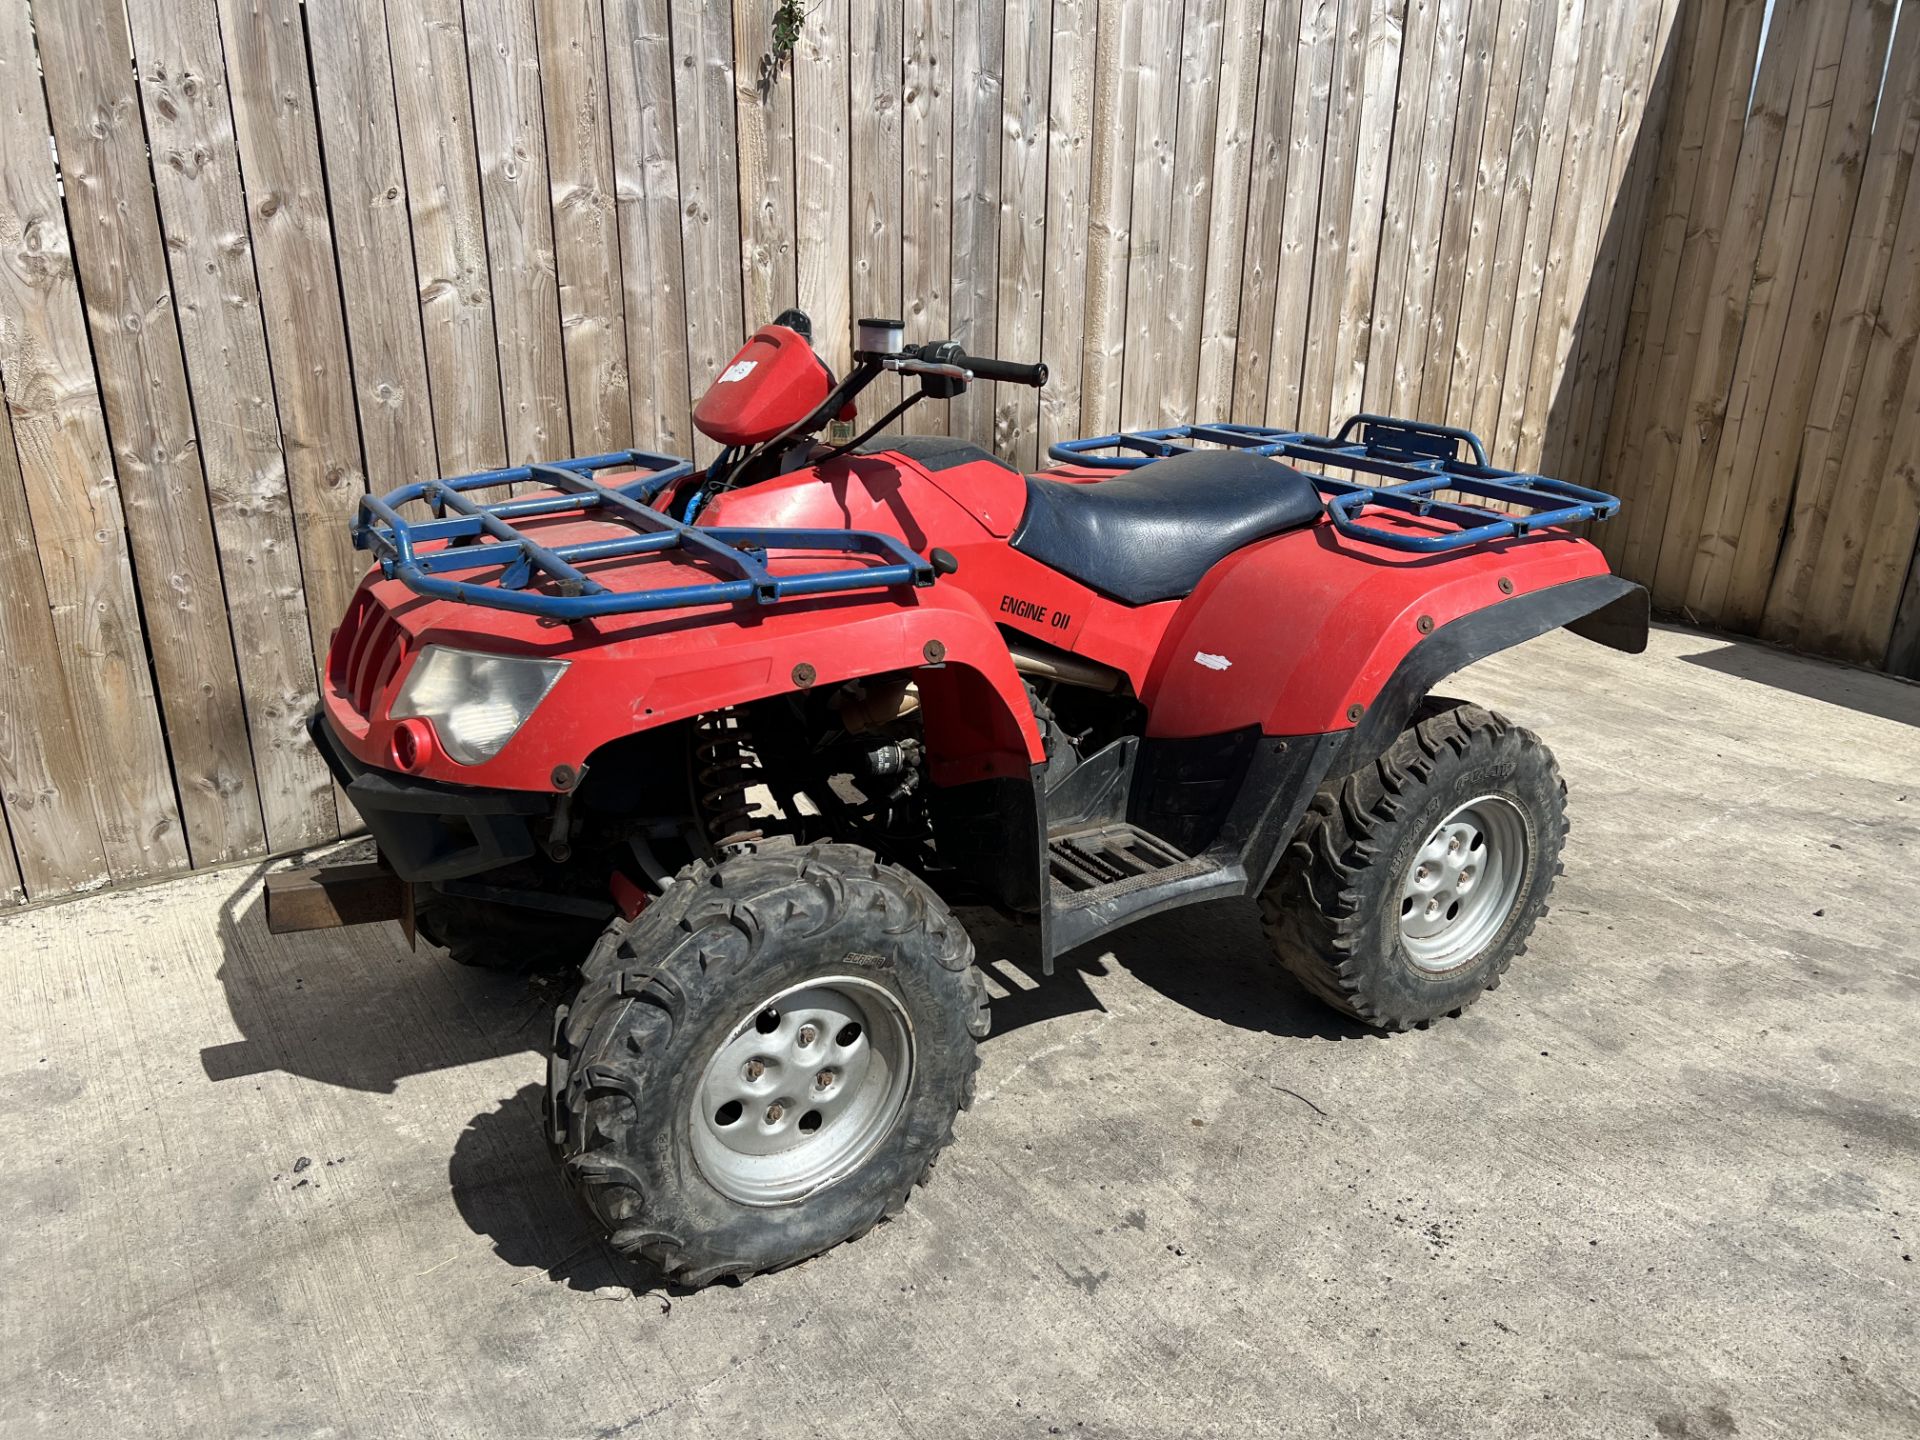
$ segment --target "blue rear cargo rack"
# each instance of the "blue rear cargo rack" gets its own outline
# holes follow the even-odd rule
[[[1326,498],[1329,519],[1341,533],[1391,548],[1420,552],[1448,551],[1583,521],[1605,519],[1617,513],[1621,501],[1612,495],[1539,475],[1503,470],[1489,465],[1481,439],[1467,430],[1364,413],[1350,418],[1334,437],[1240,423],[1189,425],[1057,442],[1049,448],[1053,460],[1122,471],[1209,446],[1380,476],[1392,483],[1371,485],[1310,470],[1304,472]],[[1360,514],[1370,506],[1459,527],[1432,534],[1365,523]],[[1511,514],[1433,497],[1443,491],[1529,508],[1526,514]]]
[[[696,527],[652,508],[651,501],[694,468],[686,459],[640,451],[622,451],[416,483],[361,500],[352,531],[355,547],[372,552],[384,574],[424,596],[570,621],[606,616],[745,601],[766,604],[800,596],[933,584],[933,566],[894,536],[854,530]],[[623,591],[609,589],[577,567],[592,562],[677,551],[730,577],[693,585]],[[544,547],[514,524],[527,519],[582,516],[624,522],[635,534]],[[765,565],[768,550],[867,555],[883,563],[775,576]],[[481,503],[468,492],[529,482],[555,491]],[[641,476],[619,487],[599,483],[597,471],[642,470]],[[433,518],[409,519],[399,507],[424,500]],[[501,572],[481,582],[448,577],[490,567]],[[550,590],[533,588],[541,579],[553,582]]]

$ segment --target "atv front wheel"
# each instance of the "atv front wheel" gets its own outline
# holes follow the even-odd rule
[[[1310,991],[1340,1011],[1382,1029],[1403,1030],[1458,1011],[1498,984],[1546,908],[1567,828],[1564,784],[1550,751],[1535,735],[1476,705],[1438,701],[1376,761],[1320,789],[1261,902],[1268,935],[1280,960]]]
[[[580,991],[557,1015],[547,1103],[549,1138],[568,1182],[620,1251],[650,1262],[674,1282],[695,1286],[790,1265],[861,1234],[900,1209],[952,1136],[953,1120],[972,1098],[977,1041],[987,1030],[987,996],[966,931],[922,881],[854,846],[833,844],[735,857],[715,867],[695,863],[634,922],[615,922],[587,962]]]

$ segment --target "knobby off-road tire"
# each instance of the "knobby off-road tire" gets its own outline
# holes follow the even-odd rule
[[[1307,989],[1336,1009],[1380,1029],[1405,1030],[1454,1013],[1496,987],[1544,914],[1567,831],[1564,783],[1550,750],[1531,733],[1476,705],[1435,699],[1377,760],[1319,790],[1261,901],[1267,934],[1280,961]],[[1448,949],[1448,906],[1458,902],[1481,906]],[[1487,863],[1503,851],[1508,869]]]
[[[953,1121],[973,1097],[977,1040],[988,1032],[988,996],[966,931],[924,882],[852,845],[822,844],[693,864],[636,920],[612,925],[584,966],[581,989],[556,1015],[546,1108],[550,1144],[568,1183],[619,1251],[654,1265],[669,1281],[695,1286],[787,1266],[861,1235],[900,1210],[952,1137]],[[728,1126],[761,1126],[775,1094],[801,1109],[802,1129],[818,1068],[837,1072],[850,1086],[863,1043],[876,1066],[887,1041],[835,1025],[808,1041],[803,1031],[821,1016],[821,995],[853,996],[877,1031],[896,1017],[911,1055],[898,1099],[868,1115],[865,1146],[849,1168],[797,1196],[738,1198],[744,1180],[732,1173],[711,1085],[741,1085],[764,1041],[768,1068],[751,1107]],[[794,1141],[776,1164],[805,1166],[805,1147],[829,1140],[850,1109]],[[711,1113],[717,1127],[696,1135]]]

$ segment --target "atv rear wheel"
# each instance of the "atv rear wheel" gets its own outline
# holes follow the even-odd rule
[[[972,1099],[977,1040],[987,1032],[987,995],[966,931],[922,881],[852,845],[824,844],[694,864],[637,920],[612,925],[583,968],[583,985],[557,1015],[546,1108],[551,1146],[572,1189],[621,1251],[651,1263],[671,1281],[695,1286],[790,1265],[861,1234],[899,1210],[952,1136],[953,1119]]]
[[[1313,993],[1340,1011],[1382,1029],[1403,1030],[1458,1011],[1492,988],[1523,949],[1536,921],[1544,914],[1567,828],[1564,784],[1550,751],[1535,735],[1476,705],[1433,701],[1379,760],[1322,787],[1261,900],[1267,933],[1281,962]]]

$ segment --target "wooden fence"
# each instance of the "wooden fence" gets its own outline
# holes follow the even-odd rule
[[[1914,538],[1912,351],[1920,185],[1912,191],[1917,25],[1902,25],[1878,125],[1869,73],[1891,30],[1891,0],[1781,0],[1748,117],[1762,0],[814,0],[790,56],[775,56],[772,0],[0,0],[0,904],[306,846],[355,823],[302,734],[328,632],[361,571],[345,523],[366,487],[631,444],[706,454],[687,410],[751,325],[798,302],[839,368],[855,315],[904,314],[912,334],[1054,367],[1044,392],[988,388],[908,416],[908,428],[966,434],[1027,465],[1054,439],[1200,415],[1322,427],[1359,408],[1415,413],[1480,429],[1501,460],[1629,490],[1635,507],[1606,543],[1671,606],[1853,655],[1887,643]]]

